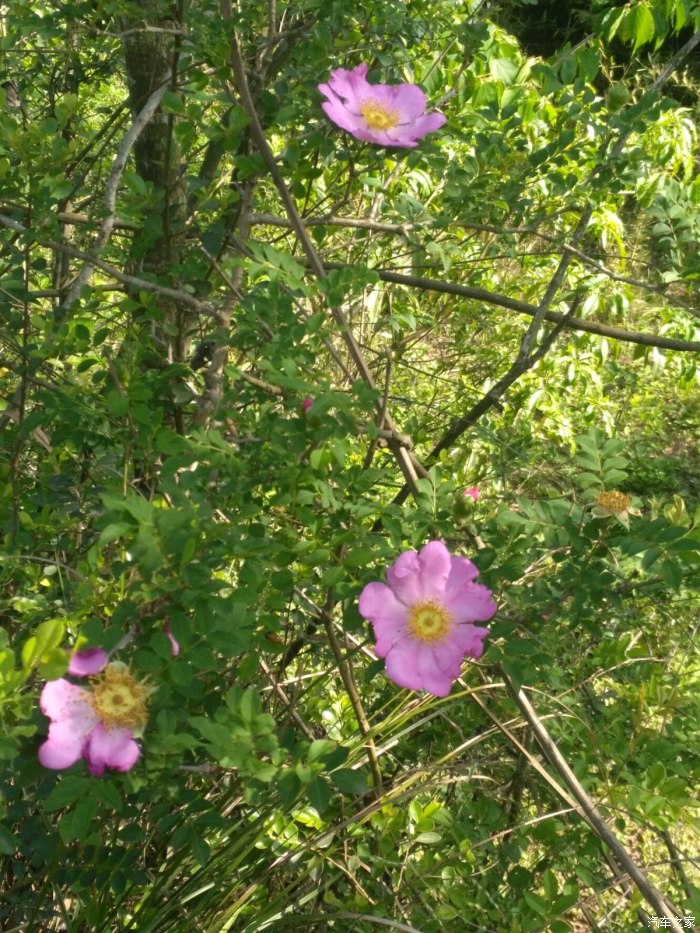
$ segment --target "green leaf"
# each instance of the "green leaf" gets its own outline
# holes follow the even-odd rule
[[[543,874],[543,887],[546,899],[551,902],[554,900],[558,892],[558,885],[556,877],[550,869],[546,869]]]
[[[657,547],[653,547],[646,550],[642,558],[641,565],[645,571],[649,570],[662,553],[661,549]]]
[[[88,787],[88,781],[83,777],[71,775],[60,777],[58,784],[53,789],[43,804],[43,809],[50,813],[68,806],[72,804],[85,794]]]
[[[102,546],[127,534],[133,534],[135,527],[134,523],[122,522],[114,522],[105,527],[100,534],[98,541],[98,545]]]
[[[59,833],[65,844],[78,840],[83,842],[86,838],[96,812],[96,801],[92,794],[80,798],[75,807],[62,818],[59,824]]]
[[[600,476],[589,472],[583,472],[575,477],[576,482],[583,488],[588,488],[594,485],[602,486],[602,481]]]
[[[18,839],[2,824],[0,824],[0,853],[9,856],[13,856],[18,844]]]
[[[603,475],[603,480],[606,487],[613,488],[626,480],[628,473],[615,469],[606,470]]]
[[[329,777],[333,784],[345,794],[352,795],[359,795],[367,791],[369,785],[367,773],[361,770],[343,768],[332,772]]]
[[[211,852],[210,847],[206,841],[202,837],[195,833],[193,833],[190,840],[191,849],[194,856],[200,867],[204,867],[209,860]]]
[[[163,112],[175,114],[185,114],[186,112],[185,104],[180,95],[179,95],[169,90],[164,93],[161,105]]]
[[[629,11],[624,21],[624,31],[626,35],[634,40],[633,52],[653,39],[655,34],[655,26],[653,14],[649,8],[645,3],[639,3]]]
[[[416,843],[428,845],[436,844],[442,841],[442,835],[432,831],[426,831],[417,835],[415,839]]]
[[[336,747],[336,743],[334,741],[326,739],[317,739],[312,742],[309,748],[307,755],[309,761],[315,761],[328,754],[334,751]]]
[[[659,573],[666,584],[671,588],[675,590],[679,590],[683,581],[683,571],[679,563],[671,559],[663,561],[659,568]]]
[[[523,891],[523,898],[527,904],[534,912],[540,916],[545,916],[548,912],[548,905],[542,896],[530,891]]]
[[[520,67],[513,61],[505,58],[494,58],[489,61],[489,68],[492,75],[495,79],[506,85],[510,85],[514,80]]]
[[[24,669],[29,670],[40,659],[47,655],[60,644],[64,636],[65,627],[63,621],[59,619],[53,619],[42,622],[37,628],[35,635],[31,636],[22,646],[21,657]]]
[[[331,789],[327,782],[322,778],[317,776],[307,784],[306,791],[309,800],[312,805],[320,815],[324,813],[330,802],[332,795]]]

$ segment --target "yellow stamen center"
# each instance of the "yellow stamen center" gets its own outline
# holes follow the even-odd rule
[[[431,601],[418,602],[411,608],[407,626],[410,634],[419,640],[432,644],[442,641],[450,631],[455,621],[454,617],[447,610],[444,606],[437,602]]]
[[[628,495],[615,490],[610,491],[601,491],[596,498],[596,504],[600,507],[608,510],[616,514],[620,514],[627,511],[631,505],[631,499]]]
[[[360,112],[366,123],[371,129],[384,130],[390,129],[397,125],[400,121],[400,115],[397,111],[393,110],[378,102],[373,100],[365,100],[359,107]]]
[[[106,667],[103,673],[92,679],[92,690],[90,696],[90,703],[95,713],[107,729],[124,727],[142,729],[147,720],[147,701],[152,689],[143,682],[137,680],[123,664],[114,661]]]

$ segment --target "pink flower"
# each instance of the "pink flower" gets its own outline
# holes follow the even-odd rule
[[[446,121],[446,116],[436,112],[425,114],[426,98],[422,90],[416,85],[405,83],[395,85],[369,84],[365,79],[368,69],[368,64],[361,64],[352,70],[339,68],[332,71],[327,84],[321,84],[317,87],[328,100],[321,105],[329,119],[358,139],[384,146],[405,147],[411,148],[416,146],[418,140],[428,133],[439,129]]]
[[[480,497],[480,493],[477,487],[470,487],[472,488],[465,489],[463,495],[466,496],[471,497],[473,501],[477,501]]]
[[[386,660],[386,675],[400,686],[413,690],[421,689],[440,697],[448,695],[453,681],[460,676],[463,657],[479,658],[483,652],[483,642],[489,629],[473,625],[473,621],[486,621],[493,616],[497,608],[489,588],[473,582],[479,571],[468,559],[450,554],[442,541],[431,541],[418,552],[405,551],[387,571],[388,585],[378,582],[367,583],[359,597],[359,612],[372,623],[376,639],[375,653]]]
[[[173,657],[177,657],[180,652],[180,647],[179,643],[172,634],[170,630],[169,626],[166,621],[164,624],[164,631],[171,643],[171,649]]]
[[[68,768],[81,758],[85,758],[91,774],[102,775],[106,767],[126,772],[135,764],[140,754],[140,748],[133,736],[141,734],[147,718],[146,705],[150,688],[135,679],[126,666],[118,662],[107,663],[107,653],[98,647],[73,654],[68,671],[75,676],[93,675],[90,688],[79,687],[62,678],[45,683],[40,700],[40,709],[51,721],[47,740],[41,746],[38,753],[41,764],[50,769]]]
[[[313,404],[313,398],[307,396],[302,403],[302,410],[305,415]]]

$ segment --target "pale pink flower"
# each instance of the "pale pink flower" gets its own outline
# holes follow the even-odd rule
[[[368,64],[361,64],[350,70],[339,68],[332,71],[327,84],[318,84],[318,89],[328,99],[321,105],[329,119],[358,139],[384,146],[413,148],[424,135],[440,128],[446,121],[446,116],[436,112],[425,114],[426,98],[424,92],[416,85],[405,83],[393,85],[371,84],[366,81]]]
[[[173,657],[177,657],[180,652],[180,647],[179,643],[172,634],[167,621],[164,625],[164,631],[170,641],[171,645],[171,651]]]
[[[477,501],[480,497],[480,493],[478,487],[470,487],[472,488],[465,489],[463,495],[466,497],[471,497],[473,501]]]
[[[497,608],[489,588],[473,582],[479,571],[468,559],[450,554],[443,542],[431,541],[418,552],[412,551],[403,552],[387,571],[388,584],[373,582],[366,585],[359,597],[359,612],[372,623],[376,639],[375,653],[386,660],[386,675],[400,686],[413,690],[421,689],[440,697],[448,695],[453,681],[460,675],[463,657],[478,659],[483,653],[483,643],[489,629],[473,625],[474,621],[486,621],[493,616]]]
[[[108,654],[98,647],[72,655],[68,671],[74,676],[91,676],[90,688],[82,688],[62,678],[47,682],[42,691],[39,708],[51,721],[47,740],[41,746],[38,753],[41,764],[48,768],[57,770],[69,767],[84,757],[92,774],[101,775],[107,767],[125,772],[135,765],[141,750],[133,737],[141,734],[147,718],[146,706],[150,688],[135,679],[126,666],[118,662],[107,663]]]

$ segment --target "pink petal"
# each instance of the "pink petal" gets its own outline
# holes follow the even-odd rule
[[[371,97],[390,108],[398,111],[400,115],[400,122],[404,124],[411,123],[425,113],[426,103],[426,97],[421,88],[416,85],[405,83],[396,85],[370,85],[372,92]]]
[[[458,623],[463,623],[479,621],[489,621],[497,611],[497,604],[493,599],[491,591],[483,585],[474,583],[469,583],[461,587],[455,587],[444,594],[444,605],[453,616]]]
[[[398,125],[386,131],[389,140],[385,145],[409,147],[415,146],[424,135],[437,129],[446,122],[446,118],[443,114],[431,113],[418,118],[408,123]]]
[[[447,121],[447,117],[441,113],[433,112],[419,117],[411,124],[411,130],[413,137],[417,139],[425,135],[430,132],[434,132],[444,125]]]
[[[177,640],[173,636],[167,623],[164,623],[164,631],[171,643],[172,656],[177,657],[180,652],[180,646]]]
[[[431,646],[436,665],[451,682],[461,675],[462,661],[464,653],[458,640],[451,635],[442,642]]]
[[[472,487],[464,490],[463,495],[466,497],[472,497],[473,501],[477,501],[480,497],[480,493],[478,487]]]
[[[359,131],[364,130],[365,125],[361,117],[353,114],[342,104],[331,101],[322,103],[322,108],[331,121],[352,134],[357,136]]]
[[[90,676],[99,673],[107,664],[109,657],[106,651],[99,647],[95,647],[84,651],[80,651],[73,654],[70,660],[68,668],[68,673],[74,676]]]
[[[479,574],[477,567],[467,558],[456,555],[451,555],[450,573],[447,582],[444,595],[448,596],[451,592],[459,590],[474,581]]]
[[[475,660],[482,656],[484,649],[484,641],[489,633],[488,629],[466,623],[467,624],[459,624],[455,626],[450,636],[450,640],[459,646],[463,656],[471,658]]]
[[[429,649],[421,652],[419,656],[418,668],[422,679],[422,689],[436,696],[441,697],[447,696],[450,692],[455,678],[451,674],[447,674],[439,665],[431,647],[425,646]]]
[[[450,571],[450,556],[444,544],[438,540],[425,545],[419,553],[409,551],[402,553],[387,571],[387,578],[390,586],[402,602],[409,606],[421,601],[432,599],[441,599]]]
[[[415,640],[408,639],[396,644],[386,656],[385,665],[385,673],[394,683],[411,690],[422,690],[422,680],[418,668],[418,654],[420,649]]]
[[[97,718],[87,700],[89,694],[82,688],[74,685],[63,678],[45,683],[40,699],[40,709],[52,720],[47,739],[39,749],[39,760],[46,768],[57,769],[68,767],[74,763],[82,756],[87,736],[97,722]]]
[[[406,551],[399,555],[393,565],[387,569],[387,578],[389,585],[399,599],[407,606],[411,606],[422,599],[422,593],[420,585],[420,576],[421,568],[418,554],[414,551]]]
[[[400,686],[413,690],[425,690],[437,696],[445,696],[450,692],[452,680],[441,671],[437,664],[430,647],[413,640],[406,640],[395,645],[386,657],[386,673],[389,678]]]
[[[106,767],[112,768],[120,771],[126,771],[133,767],[140,755],[140,748],[133,738],[131,730],[124,728],[106,729],[100,722],[90,734],[85,749],[85,754],[90,772],[94,775],[102,775]]]
[[[405,127],[397,126],[392,129],[387,131],[381,130],[361,129],[353,132],[353,135],[360,139],[371,142],[377,145],[388,147],[413,148],[417,146],[417,142],[412,138],[412,134],[406,131]]]
[[[38,754],[40,763],[47,768],[56,770],[69,767],[79,760],[82,756],[85,743],[85,736],[72,731],[69,725],[65,723],[54,723],[50,726],[47,740],[39,747]]]
[[[40,709],[54,722],[59,722],[68,728],[77,736],[83,738],[94,726],[98,720],[88,701],[89,695],[87,691],[62,678],[45,683],[40,699]]]
[[[408,608],[401,602],[397,598],[393,591],[386,585],[378,582],[374,582],[366,585],[359,597],[359,611],[366,618],[371,621],[377,641],[375,651],[379,657],[384,657],[394,644],[406,635],[406,624],[408,617]]]
[[[419,559],[421,567],[421,590],[423,599],[442,598],[451,568],[451,555],[442,541],[431,541],[422,548],[419,554]]]
[[[319,85],[319,90],[326,95],[328,89],[348,104],[353,110],[357,111],[360,102],[367,97],[373,87],[365,80],[368,69],[368,64],[361,64],[350,70],[340,68],[332,71],[328,81],[328,85]]]

